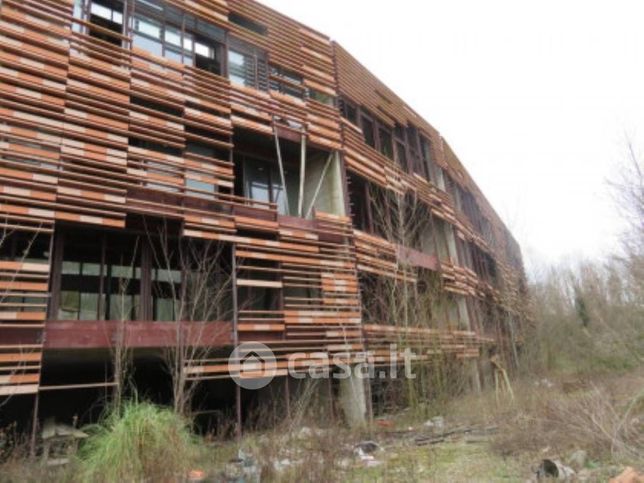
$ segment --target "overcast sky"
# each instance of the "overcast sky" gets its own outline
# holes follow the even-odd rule
[[[552,262],[584,256],[600,257],[617,246],[616,236],[622,226],[605,184],[624,157],[626,135],[632,137],[640,148],[644,148],[644,1],[542,0],[536,1],[506,0],[381,1],[377,0],[260,0],[266,4],[334,38],[442,133],[521,244],[527,264]]]

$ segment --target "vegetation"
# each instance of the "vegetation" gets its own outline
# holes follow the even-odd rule
[[[200,450],[199,441],[192,435],[187,421],[171,410],[146,403],[126,402],[120,412],[116,411],[110,412],[101,423],[85,429],[91,434],[84,444],[78,456],[79,473],[84,481],[122,482],[135,481],[170,481],[180,479],[187,474],[199,456]]]

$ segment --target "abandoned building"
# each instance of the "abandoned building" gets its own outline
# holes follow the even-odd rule
[[[232,382],[227,356],[240,342],[259,341],[273,350],[276,379],[271,384],[287,394],[296,384],[285,368],[295,353],[302,374],[325,353],[353,364],[365,350],[374,353],[377,366],[390,367],[410,347],[419,366],[443,356],[470,369],[472,385],[489,384],[490,355],[497,354],[508,368],[516,360],[526,319],[524,274],[519,246],[438,131],[327,36],[251,0],[0,0],[0,409],[2,424],[17,414],[29,418],[94,419],[102,401],[126,383],[152,399],[172,401],[171,376],[186,385],[198,385],[198,408],[227,407],[241,420],[253,396]],[[363,418],[378,392],[375,383],[329,381],[329,394],[340,399],[349,390],[355,418]],[[129,365],[127,382],[118,377],[123,364]]]

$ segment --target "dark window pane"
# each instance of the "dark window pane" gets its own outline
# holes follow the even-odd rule
[[[393,145],[391,132],[386,129],[382,128],[379,130],[380,144],[380,152],[388,158],[393,159]]]
[[[80,306],[80,295],[78,292],[66,291],[62,291],[60,295],[60,305],[57,318],[60,320],[77,320]]]
[[[375,148],[375,142],[374,127],[373,122],[369,119],[363,116],[362,119],[362,127],[365,143],[374,148]]]
[[[256,161],[247,160],[244,165],[245,187],[245,193],[246,197],[263,202],[270,202],[270,195],[269,191],[270,187],[269,171],[268,166],[265,165]]]

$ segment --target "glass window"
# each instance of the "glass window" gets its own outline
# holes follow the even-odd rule
[[[244,164],[245,192],[245,197],[262,202],[270,202],[270,178],[268,166],[260,162],[252,160],[247,160]]]
[[[164,53],[164,57],[171,60],[178,62],[182,62],[183,60],[181,51],[169,48],[166,48]]]
[[[314,89],[309,89],[309,98],[317,102],[331,106],[335,105],[334,97]]]
[[[92,0],[90,7],[90,14],[120,25],[123,23],[122,6],[120,3],[106,1],[104,4],[96,0]]]
[[[181,270],[169,268],[157,268],[153,269],[152,295],[153,297],[153,317],[155,321],[175,321],[179,315],[175,312],[178,310],[177,303],[180,299],[181,295],[180,283],[181,284]],[[175,261],[171,259],[170,263],[174,265]]]
[[[148,37],[134,33],[133,38],[133,46],[144,50],[154,55],[161,56],[163,52],[163,47],[161,42],[153,40]]]
[[[362,129],[365,143],[374,148],[375,148],[375,143],[374,126],[373,121],[363,115],[362,120]]]
[[[408,165],[405,145],[401,142],[395,142],[396,150],[396,154],[397,160],[399,164],[405,171],[409,171]]]
[[[229,77],[232,83],[238,85],[255,87],[255,72],[254,59],[250,56],[229,49],[228,61],[229,67]]]
[[[246,29],[256,33],[260,35],[266,35],[267,31],[267,27],[253,20],[243,16],[234,12],[230,12],[229,17],[229,21]]]
[[[216,186],[212,183],[207,182],[186,177],[185,181],[185,185],[188,190],[193,190],[198,192],[196,193],[192,193],[193,195],[198,196],[204,196],[209,198],[213,198],[209,194],[216,194]]]
[[[271,78],[269,84],[271,89],[281,93],[289,95],[303,100],[305,90],[303,86],[303,78],[296,73],[287,70],[278,66],[270,66],[270,74]]]
[[[390,131],[382,127],[379,129],[380,147],[380,152],[384,155],[390,159],[393,159],[394,155],[393,154],[393,148],[392,135]]]
[[[182,46],[181,37],[181,32],[180,30],[170,26],[166,26],[164,32],[164,37],[165,41],[173,45],[180,47]]]
[[[352,123],[356,125],[358,124],[358,111],[356,106],[349,102],[345,99],[340,99],[341,112],[343,116]]]
[[[111,21],[112,17],[112,10],[106,7],[95,2],[92,2],[90,10],[91,14],[96,15],[100,17]]]
[[[143,34],[156,39],[161,39],[161,24],[155,21],[140,16],[134,17],[134,30],[139,33]]]

